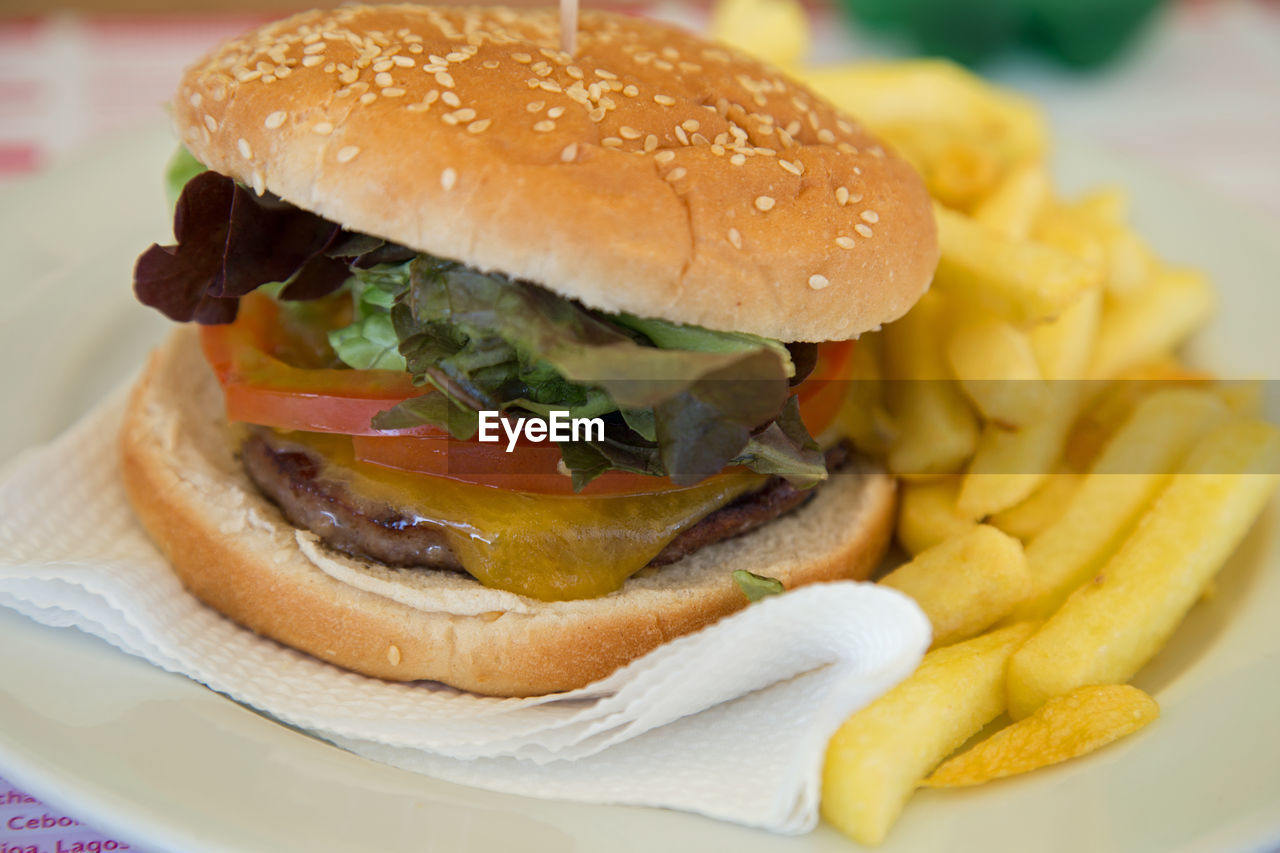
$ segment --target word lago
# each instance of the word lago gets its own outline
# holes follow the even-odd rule
[[[482,442],[498,442],[502,440],[498,425],[507,439],[506,452],[513,452],[521,436],[531,442],[602,441],[604,437],[604,422],[602,418],[571,418],[569,412],[564,410],[551,410],[547,418],[503,418],[498,410],[480,410],[479,417],[478,440]]]

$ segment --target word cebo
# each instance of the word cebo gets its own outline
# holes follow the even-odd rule
[[[479,415],[478,441],[493,443],[503,440],[499,430],[507,436],[506,452],[512,453],[522,435],[529,442],[604,441],[604,422],[602,418],[572,418],[567,410],[551,410],[546,419],[536,417],[522,418],[504,418],[498,410],[480,410]]]

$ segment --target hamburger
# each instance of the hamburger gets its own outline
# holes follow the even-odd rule
[[[139,519],[193,595],[254,632],[356,672],[391,680],[431,680],[493,696],[538,695],[581,687],[674,637],[696,630],[748,603],[734,576],[777,588],[867,576],[884,552],[893,515],[894,481],[841,440],[837,423],[855,337],[905,313],[927,288],[938,257],[930,202],[918,175],[853,121],[773,68],[667,25],[614,14],[583,13],[574,54],[559,50],[559,18],[547,11],[358,5],[297,15],[227,42],[187,72],[173,101],[181,152],[173,244],[151,246],[136,263],[137,298],[183,324],[153,356],[132,395],[121,437],[123,477]]]

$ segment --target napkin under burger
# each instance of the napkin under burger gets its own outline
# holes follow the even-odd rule
[[[489,695],[534,695],[576,688],[747,603],[731,574],[740,568],[790,586],[867,575],[883,551],[892,514],[893,482],[840,444],[835,426],[855,337],[903,314],[927,288],[938,254],[925,188],[908,166],[822,99],[760,62],[660,23],[605,13],[584,13],[574,55],[559,50],[559,18],[547,12],[401,5],[308,12],[233,39],[187,72],[173,105],[180,137],[194,159],[175,211],[175,245],[150,247],[135,268],[138,299],[186,325],[154,356],[133,395],[122,437],[125,482],[140,519],[193,594],[242,625],[335,664],[384,679],[431,679]],[[542,442],[557,417],[583,429]]]

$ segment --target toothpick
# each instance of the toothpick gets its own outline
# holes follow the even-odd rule
[[[560,0],[561,46],[563,51],[571,56],[576,52],[576,40],[578,25],[578,0]]]

